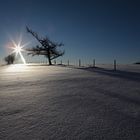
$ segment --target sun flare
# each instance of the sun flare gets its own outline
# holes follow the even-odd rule
[[[26,61],[22,54],[23,51],[25,51],[23,48],[28,44],[21,45],[21,39],[17,45],[16,42],[13,40],[12,39],[13,47],[9,47],[13,50],[12,53],[15,53],[17,57],[17,55],[19,55],[23,63],[26,64]]]

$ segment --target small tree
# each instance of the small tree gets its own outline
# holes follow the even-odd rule
[[[9,64],[13,64],[15,60],[15,55],[13,54],[12,54],[8,55],[8,56],[4,58],[5,62],[7,62],[8,66]]]
[[[36,38],[36,39],[40,44],[40,46],[38,45],[32,48],[26,50],[30,53],[27,54],[34,56],[35,55],[43,55],[47,58],[48,58],[49,65],[52,65],[52,61],[51,63],[52,60],[64,55],[64,51],[61,51],[56,48],[60,47],[65,45],[61,43],[52,42],[48,37],[40,38],[37,33],[33,31],[27,27],[26,28],[27,32],[31,34],[32,36]]]

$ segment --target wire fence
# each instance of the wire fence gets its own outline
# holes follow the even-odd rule
[[[108,64],[106,63],[102,64],[104,63],[98,63],[97,64],[96,59],[94,59],[89,63],[85,63],[83,60],[79,59],[76,61],[75,62],[71,61],[68,59],[69,60],[65,61],[60,60],[52,64],[56,65],[60,65],[69,67],[84,68],[100,68],[109,70],[118,71],[118,70],[125,71],[129,71],[140,72],[140,65],[132,64],[120,64],[119,61],[118,63],[116,59],[112,60],[112,63]]]
[[[84,61],[83,59],[79,59],[76,61],[72,61],[69,59],[68,59],[64,61],[65,60],[58,59],[60,60],[53,60],[52,63],[53,65],[60,66],[64,66],[74,68],[100,68],[116,71],[120,70],[129,71],[127,70],[131,71],[140,72],[140,65],[136,64],[138,65],[134,64],[120,64],[117,62],[118,61],[114,59],[113,61],[112,59],[112,63],[108,64],[106,63],[102,64],[104,63],[99,63],[99,60],[97,63],[96,59],[93,59],[89,62]],[[35,61],[27,61],[27,64],[44,65],[48,65],[47,61],[45,60],[37,60],[39,61],[33,60]],[[4,61],[0,61],[3,62],[3,63],[0,64],[1,66],[5,64],[4,63]]]
[[[68,58],[68,60],[63,62],[62,60],[61,60],[57,62],[55,59],[53,63],[55,65],[60,65],[72,67],[81,67],[79,68],[86,67],[91,67],[95,68],[99,67],[106,68],[110,69],[110,68],[116,71],[117,69],[117,65],[118,65],[116,60],[113,61],[112,64],[102,64],[96,63],[96,61],[97,60],[93,59],[92,63],[85,63],[80,59],[76,62],[75,63],[71,62]]]

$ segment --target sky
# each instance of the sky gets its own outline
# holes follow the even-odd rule
[[[38,43],[31,35],[27,33],[25,27],[28,26],[33,30],[37,32],[41,36],[48,36],[51,40],[64,43],[64,47],[60,48],[65,50],[65,55],[61,58],[58,59],[58,61],[62,60],[66,62],[68,59],[72,62],[77,62],[79,58],[86,63],[91,63],[94,58],[97,63],[112,63],[115,58],[119,63],[132,63],[140,61],[140,4],[139,0],[1,0],[0,3],[0,62],[2,62],[4,57],[8,55],[11,51],[7,46],[9,45],[12,39],[18,42],[18,40],[22,34],[22,44],[29,42],[31,43],[25,48],[31,47],[38,44]],[[24,56],[27,61],[46,61],[45,57],[34,57],[28,56],[24,52]]]

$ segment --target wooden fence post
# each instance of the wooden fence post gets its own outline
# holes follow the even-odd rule
[[[93,59],[93,67],[95,67],[95,59]]]
[[[56,60],[54,60],[54,64],[56,65]]]
[[[116,65],[116,60],[114,60],[114,68],[115,72],[117,68]]]
[[[79,58],[79,67],[81,67],[81,60]]]

